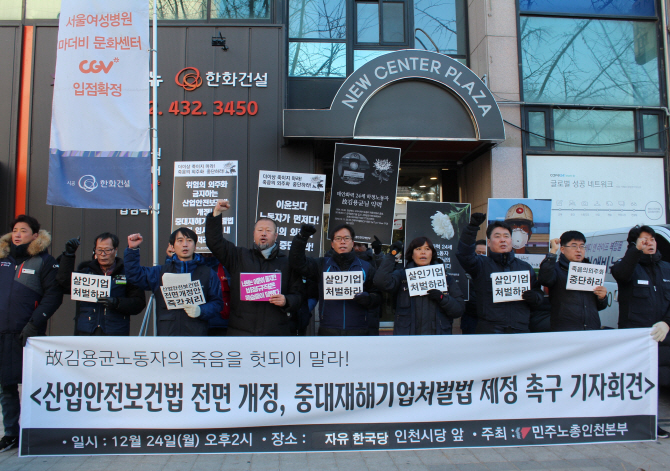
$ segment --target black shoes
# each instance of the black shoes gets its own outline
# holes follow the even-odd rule
[[[670,437],[670,434],[665,430],[659,427],[657,427],[657,439],[666,439]],[[2,443],[0,440],[0,448]],[[12,438],[14,437],[9,437]]]
[[[18,437],[16,436],[4,436],[0,441],[0,452],[3,452],[11,449],[17,446],[18,444]],[[665,437],[667,438],[667,431]]]

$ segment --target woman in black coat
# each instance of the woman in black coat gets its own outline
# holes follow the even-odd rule
[[[378,289],[389,292],[397,292],[397,301],[394,326],[394,335],[450,335],[452,331],[452,325],[453,319],[461,317],[465,308],[465,302],[459,286],[450,275],[446,275],[448,292],[432,289],[424,296],[410,296],[407,282],[406,269],[441,264],[431,241],[426,237],[417,237],[409,245],[405,253],[406,267],[394,269],[395,262],[394,249],[400,252],[402,245],[397,241],[391,248],[391,252],[385,256],[374,277],[374,282]]]

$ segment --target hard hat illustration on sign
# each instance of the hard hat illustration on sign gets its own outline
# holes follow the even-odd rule
[[[530,227],[533,227],[533,214],[531,209],[527,205],[523,204],[515,204],[509,208],[506,214],[505,219],[506,222],[518,221],[522,221],[528,223]]]

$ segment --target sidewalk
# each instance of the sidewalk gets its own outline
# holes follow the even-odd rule
[[[570,470],[657,471],[670,469],[670,438],[653,442],[592,445],[577,445],[542,447],[521,447],[402,451],[321,453],[290,453],[207,455],[169,455],[42,457],[19,458],[17,448],[0,454],[0,471],[22,470],[27,471],[192,471],[235,471],[239,470],[262,471],[282,470],[291,471],[317,470],[322,471],[392,470],[405,471]],[[670,430],[670,390],[661,391],[659,402],[660,415],[659,426]]]

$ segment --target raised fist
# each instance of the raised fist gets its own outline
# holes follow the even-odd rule
[[[486,221],[486,213],[472,213],[470,221],[470,225],[479,226],[484,222]]]
[[[138,233],[134,234],[132,234],[128,236],[128,248],[133,249],[138,248],[142,242],[143,241],[143,237]]]

